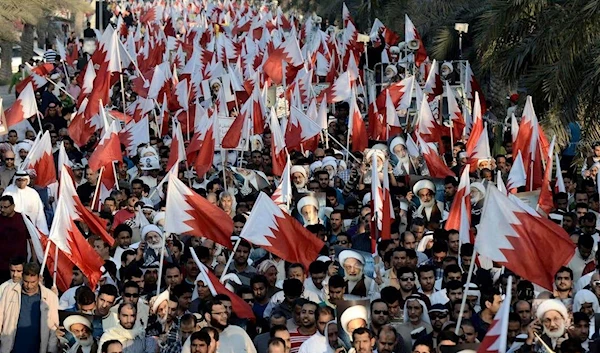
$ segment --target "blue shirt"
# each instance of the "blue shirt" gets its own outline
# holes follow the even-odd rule
[[[41,294],[39,293],[30,296],[24,293],[21,294],[21,304],[14,344],[12,353],[24,353],[39,352],[41,336],[40,332],[41,322],[41,312],[40,308],[41,298]]]

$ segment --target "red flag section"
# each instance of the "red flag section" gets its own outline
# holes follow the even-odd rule
[[[231,236],[233,232],[233,222],[230,216],[221,209],[196,193],[186,186],[177,177],[176,169],[170,172],[168,182],[165,223],[164,228],[165,232],[175,234],[187,234],[197,236],[204,236],[230,249],[232,248],[231,240]]]
[[[314,235],[303,227],[296,219],[284,212],[265,194],[261,192],[254,206],[249,218],[240,235],[240,237],[245,239],[257,246],[261,247],[279,257],[289,262],[295,262],[303,264],[307,268],[318,257],[319,253],[325,244]]]
[[[477,234],[475,245],[477,252],[520,276],[549,290],[553,290],[554,277],[559,268],[566,265],[575,254],[575,246],[564,229],[546,218],[542,218],[538,213],[522,203],[519,199],[512,195],[508,197],[501,192],[493,185],[489,185]]]

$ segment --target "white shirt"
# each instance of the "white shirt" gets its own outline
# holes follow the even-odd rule
[[[36,190],[28,186],[23,189],[19,189],[15,184],[12,184],[6,188],[3,195],[9,195],[13,197],[15,206],[15,212],[23,213],[30,218],[33,224],[44,234],[49,234],[49,232],[44,211],[44,207],[40,197]]]
[[[76,301],[75,296],[76,291],[81,285],[73,287],[72,287],[68,289],[64,292],[60,298],[59,305],[59,310],[65,310],[69,308],[73,307],[76,305]]]
[[[257,353],[255,346],[245,330],[244,330],[238,326],[230,325],[219,334],[219,344],[218,353]],[[190,336],[185,341],[182,348],[181,353],[191,353],[191,343]]]
[[[279,291],[274,294],[271,298],[269,303],[265,309],[263,317],[268,318],[270,317],[273,309],[284,301],[284,295],[283,291]],[[318,296],[311,291],[305,289],[301,297],[317,304],[321,302]]]
[[[326,353],[330,352],[329,344],[328,339],[324,335],[317,331],[317,332],[300,345],[298,353]]]

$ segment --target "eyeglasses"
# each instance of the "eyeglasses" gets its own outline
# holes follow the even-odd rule
[[[139,298],[140,294],[136,293],[125,293],[124,292],[123,297],[130,298]]]
[[[376,315],[389,315],[389,311],[385,310],[373,310],[373,313]]]
[[[449,315],[446,313],[440,313],[438,314],[430,314],[430,318],[433,320],[439,319],[443,319],[447,317]]]
[[[597,286],[600,285],[600,280],[596,280],[598,281],[594,281],[593,284],[592,282],[593,286]]]
[[[249,303],[253,303],[254,301],[254,299],[252,298],[251,298],[242,299],[246,302]]]
[[[348,241],[344,240],[340,240],[342,241],[337,241],[336,244],[340,245],[344,245],[348,244]]]
[[[14,161],[16,159],[14,158],[5,158],[5,160],[10,160]]]
[[[404,282],[405,281],[415,281],[414,277],[410,277],[408,278],[399,278],[399,280]]]

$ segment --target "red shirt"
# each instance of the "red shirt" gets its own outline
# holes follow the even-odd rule
[[[112,227],[112,231],[113,230],[119,225],[130,219],[135,217],[135,213],[130,211],[126,209],[120,209],[114,216]]]
[[[306,340],[312,336],[313,335],[304,335],[300,333],[297,330],[293,332],[290,332],[291,348],[291,349],[290,353],[298,353],[300,347]]]

